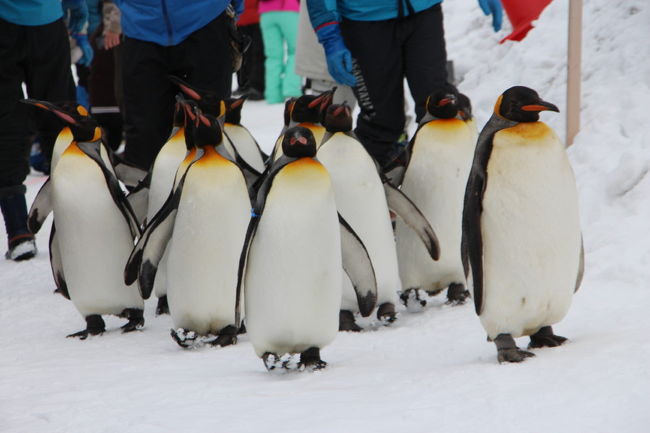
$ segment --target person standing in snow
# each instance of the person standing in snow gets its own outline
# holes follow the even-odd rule
[[[12,0],[0,0],[0,203],[8,239],[8,250],[5,257],[12,260],[25,260],[35,256],[36,248],[34,237],[27,228],[27,210],[25,198],[26,189],[23,183],[29,171],[30,136],[33,128],[30,123],[30,114],[34,115],[41,140],[49,161],[56,138],[61,128],[61,123],[51,114],[34,112],[30,107],[18,101],[24,97],[22,83],[26,84],[27,93],[30,98],[55,101],[71,101],[75,99],[74,84],[70,68],[70,44],[60,1],[46,0],[33,0],[29,2],[16,2]]]
[[[395,146],[403,130],[405,119],[403,107],[403,80],[406,79],[416,105],[415,109],[417,122],[424,116],[426,97],[436,88],[451,86],[447,81],[446,57],[441,0],[307,0],[310,19],[319,41],[324,47],[329,72],[337,82],[353,87],[361,109],[354,132],[369,152],[383,168],[396,157],[399,148]],[[478,0],[483,12],[493,15],[493,26],[496,32],[501,28],[502,12],[500,0]]]
[[[264,66],[264,47],[260,27],[260,19],[258,9],[258,0],[244,0],[244,11],[239,18],[237,25],[241,33],[249,37],[251,41],[249,48],[244,54],[241,68],[237,73],[238,89],[233,93],[237,96],[245,96],[249,100],[259,100],[263,99],[265,85]]]
[[[295,72],[295,61],[296,39],[298,23],[299,0],[260,0],[258,8],[265,55],[265,98],[269,104],[282,103],[287,98],[302,96],[301,78]]]
[[[243,4],[241,0],[233,0],[234,10],[230,7],[230,0],[197,0],[189,2],[182,0],[120,0],[117,4],[122,14],[121,20],[124,37],[122,44],[122,64],[124,123],[126,138],[124,160],[147,171],[152,164],[159,150],[168,138],[172,128],[175,102],[178,87],[169,80],[169,75],[175,75],[197,87],[215,92],[222,99],[230,96],[233,70],[232,35],[236,30],[234,20],[234,11],[241,12]]]

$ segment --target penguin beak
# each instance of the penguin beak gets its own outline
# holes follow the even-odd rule
[[[456,101],[455,97],[451,96],[447,96],[439,101],[437,105],[439,106],[437,107],[443,107],[449,104],[453,103],[457,102]]]
[[[549,111],[560,112],[557,106],[548,102],[541,100],[539,100],[537,104],[531,104],[522,106],[522,111],[538,112],[545,111]]]
[[[175,76],[171,75],[170,74],[169,78],[173,83],[177,84],[184,93],[189,97],[197,101],[202,100],[201,95],[188,84],[181,79]]]
[[[53,113],[63,120],[72,125],[77,126],[78,122],[71,116],[54,105],[46,101],[42,101],[33,99],[22,99],[21,102],[32,105]]]

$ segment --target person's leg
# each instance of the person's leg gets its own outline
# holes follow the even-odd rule
[[[249,80],[250,88],[258,91],[263,95],[265,89],[264,64],[265,57],[264,56],[264,47],[259,23],[248,26],[250,29],[250,34],[252,41],[249,50],[250,69]]]
[[[243,55],[242,64],[239,70],[236,74],[238,87],[236,92],[241,94],[245,94],[248,90],[250,85],[250,79],[252,64],[251,52],[252,46],[252,42],[248,49]],[[251,29],[252,25],[246,25],[244,26],[239,26],[238,31],[243,35],[247,36],[252,39],[251,33]]]
[[[106,136],[106,141],[110,149],[114,151],[117,151],[120,145],[122,138],[122,115],[118,112],[108,112],[106,113],[93,113],[93,118],[94,116],[98,123],[103,129]]]
[[[302,78],[295,73],[295,63],[296,41],[298,26],[298,12],[289,11],[279,12],[278,21],[282,34],[284,40],[287,46],[287,53],[286,62],[283,69],[282,92],[283,98],[294,97],[298,97],[302,95]]]
[[[280,103],[284,100],[282,96],[281,78],[283,67],[283,59],[284,53],[282,35],[279,27],[277,21],[278,12],[268,12],[260,15],[260,23],[265,55],[265,99],[270,103]]]
[[[185,40],[175,47],[171,47],[172,73],[176,74],[191,84],[200,88],[213,91],[223,99],[230,97],[233,71],[228,17],[225,12],[202,28],[194,32]]]
[[[70,50],[67,30],[62,18],[52,23],[41,26],[26,27],[27,55],[25,66],[25,82],[28,96],[32,98],[55,102],[76,100],[74,83],[70,67]],[[41,148],[48,163],[51,159],[54,143],[63,125],[59,119],[51,113],[30,106],[29,111],[33,114],[40,137]]]
[[[446,86],[447,82],[446,52],[444,34],[442,8],[439,4],[410,18],[404,23],[408,28],[408,36],[405,40],[404,47],[404,53],[405,71],[410,90],[416,105],[415,109],[417,122],[421,119],[425,112],[424,106],[426,99],[434,89]]]
[[[355,91],[361,110],[357,120],[356,134],[368,151],[378,162],[382,166],[391,160],[394,146],[403,130],[404,121],[403,102],[403,82],[404,74],[402,58],[402,49],[397,32],[397,20],[363,22],[359,21],[343,20],[341,27],[345,42],[358,68],[355,72],[357,76],[357,84]]]
[[[172,84],[168,77],[170,73],[166,48],[155,44],[126,37],[122,45],[122,59],[124,119],[124,129],[126,136],[126,144],[123,159],[147,171],[152,164],[158,152],[167,139],[172,129],[175,95],[178,90],[176,86]]]

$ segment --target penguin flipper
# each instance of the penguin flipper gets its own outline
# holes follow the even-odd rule
[[[140,182],[150,173],[125,161],[111,153],[111,158],[117,178],[125,184],[129,189],[137,187]]]
[[[150,185],[151,173],[150,171],[146,177],[139,182],[129,193],[126,198],[133,210],[136,218],[138,222],[141,226],[145,224],[148,206],[148,197]]]
[[[340,230],[343,267],[351,281],[356,294],[360,313],[364,317],[368,317],[372,312],[376,304],[377,298],[377,284],[374,269],[368,253],[364,245],[361,240],[348,223],[338,214]]]
[[[113,200],[125,219],[131,232],[132,237],[135,238],[141,235],[141,230],[134,212],[121,189],[117,178],[107,167],[101,156],[100,147],[94,142],[80,142],[76,144],[86,155],[95,161],[100,168],[105,178],[106,183]]]
[[[584,273],[585,260],[584,257],[584,244],[582,234],[581,236],[581,246],[579,260],[579,265],[574,292],[574,293],[578,291],[581,285],[583,279]]]
[[[238,266],[238,277],[236,289],[235,318],[235,328],[239,329],[241,325],[241,296],[244,278],[251,244],[257,229],[261,215],[253,214],[248,226]]]
[[[148,224],[133,250],[126,264],[124,274],[124,281],[128,286],[138,279],[141,294],[144,299],[149,299],[153,288],[158,265],[164,253],[166,245],[171,237],[186,174],[186,171],[176,188],[172,191],[161,208]]]
[[[438,260],[440,255],[440,249],[437,237],[433,229],[426,218],[412,201],[400,190],[395,187],[388,180],[383,183],[389,209],[396,213],[419,237],[433,260]]]
[[[28,228],[32,234],[36,234],[40,229],[46,218],[52,211],[53,207],[51,185],[51,178],[50,176],[42,186],[36,196],[30,208],[28,219]]]
[[[473,286],[473,296],[476,314],[480,315],[483,307],[483,264],[482,260],[483,252],[481,225],[482,202],[486,184],[486,180],[487,173],[483,168],[475,166],[471,171],[465,193],[462,227],[461,254],[466,278],[468,277],[470,268],[471,267]]]
[[[56,287],[55,293],[59,293],[67,299],[70,299],[70,297],[64,275],[63,267],[61,259],[61,255],[56,234],[55,225],[53,221],[50,233],[49,246],[49,251],[51,268]]]

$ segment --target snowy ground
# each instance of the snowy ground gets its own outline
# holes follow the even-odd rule
[[[154,317],[152,301],[147,304],[145,330],[129,335],[119,334],[120,319],[108,319],[106,334],[83,341],[63,338],[69,333],[81,329],[85,324],[70,302],[51,293],[54,287],[49,269],[46,230],[38,236],[39,257],[24,263],[0,262],[0,432],[131,433],[168,432],[257,432],[267,430],[290,432],[537,432],[642,433],[650,431],[650,418],[645,399],[650,389],[650,343],[645,339],[650,326],[648,283],[650,276],[649,220],[650,214],[650,123],[646,121],[650,84],[649,35],[650,6],[642,0],[592,0],[585,2],[582,128],[570,153],[579,186],[587,265],[585,280],[566,319],[555,329],[572,340],[562,348],[537,350],[537,356],[519,365],[498,365],[494,346],[488,343],[471,305],[452,308],[433,298],[432,306],[420,314],[401,313],[400,320],[390,328],[377,328],[359,335],[341,333],[322,353],[330,366],[320,373],[269,375],[244,335],[237,347],[183,351],[169,338],[170,317]],[[445,6],[448,52],[463,80],[459,87],[472,98],[479,126],[487,120],[497,96],[508,86],[522,84],[537,89],[542,97],[564,109],[566,15],[568,0],[555,0],[523,43],[496,44],[506,33],[494,34],[473,0],[447,0]],[[281,127],[281,107],[248,102],[243,118],[268,150]],[[542,115],[563,137],[564,117],[550,112]],[[28,177],[28,200],[32,200],[44,177]]]

